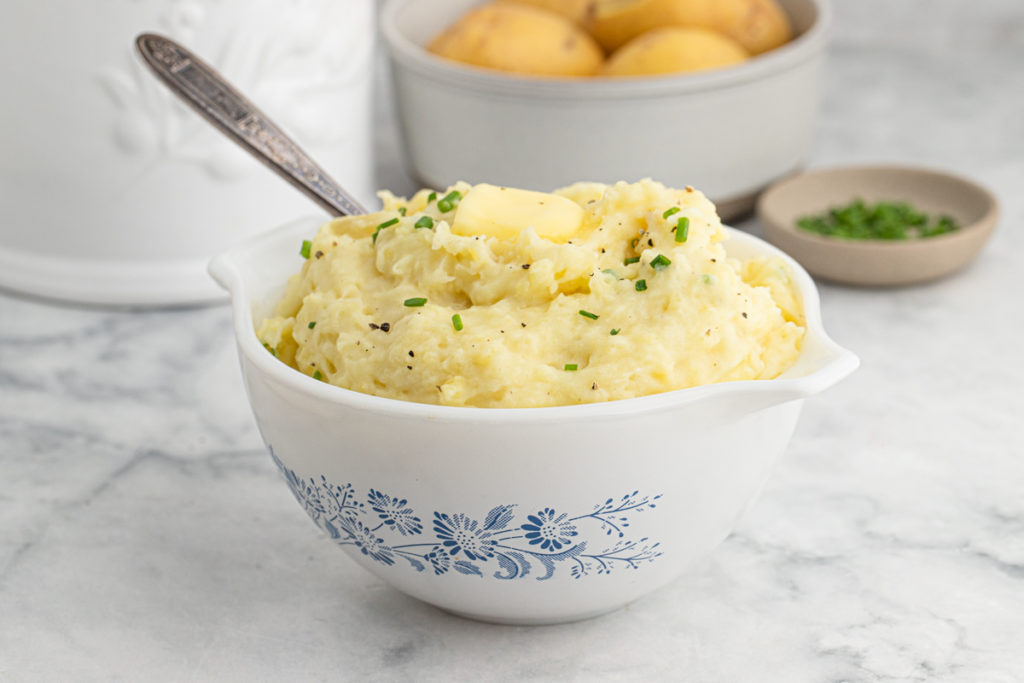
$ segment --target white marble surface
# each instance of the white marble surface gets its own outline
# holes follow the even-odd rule
[[[842,385],[809,402],[790,448],[760,500],[711,559],[687,577],[620,612],[578,624],[538,628],[486,626],[449,616],[385,587],[353,564],[305,518],[264,453],[243,395],[226,307],[152,312],[115,312],[66,307],[0,294],[0,680],[162,680],[851,681],[1024,681],[1024,353],[1020,274],[1024,256],[1024,8],[1020,0],[906,0],[899,2],[839,0],[824,106],[811,165],[866,161],[918,162],[961,171],[996,191],[1004,213],[993,240],[970,270],[935,284],[895,291],[822,287],[824,317],[836,339],[862,356],[863,367]],[[408,191],[388,124],[379,137],[380,184]]]

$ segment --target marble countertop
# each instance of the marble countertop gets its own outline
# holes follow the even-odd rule
[[[1002,220],[992,240],[970,269],[934,284],[890,291],[822,285],[823,317],[835,339],[861,356],[862,368],[844,383],[808,403],[790,447],[758,502],[714,555],[686,577],[614,614],[575,624],[538,628],[489,626],[453,617],[387,588],[346,558],[306,520],[263,449],[246,402],[225,306],[161,311],[109,311],[63,306],[0,293],[0,680],[131,680],[876,681],[1018,681],[1024,679],[1024,353],[1020,277],[1024,243],[1024,9],[1018,0],[839,2],[811,166],[867,161],[909,162],[959,171],[990,187],[1002,201]],[[386,99],[382,101],[378,184],[406,193],[413,185],[400,169]]]

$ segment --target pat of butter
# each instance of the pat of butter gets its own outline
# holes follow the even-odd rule
[[[487,184],[479,184],[472,187],[459,204],[452,226],[452,232],[463,236],[482,235],[506,239],[515,239],[523,229],[531,226],[539,236],[558,242],[567,241],[577,233],[583,220],[583,209],[572,201],[558,195],[512,188],[499,187]]]

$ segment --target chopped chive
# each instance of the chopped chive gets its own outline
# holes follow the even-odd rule
[[[310,240],[303,240],[300,250],[300,254],[303,258],[308,259],[310,258],[312,243]]]
[[[616,278],[616,279],[620,279],[616,271],[612,269],[608,268],[610,269],[604,269],[603,268],[602,273],[609,275]]]
[[[635,290],[639,292],[646,291],[647,289],[647,285],[646,280],[642,279],[636,281],[635,286]]]
[[[702,279],[705,284],[710,284],[713,277],[709,274],[702,274]]]
[[[671,260],[659,253],[650,263],[651,267],[657,270],[661,270],[665,268],[671,264]]]
[[[429,216],[424,216],[418,219],[414,225],[416,229],[424,228],[428,229],[433,228],[434,224],[433,219]]]
[[[406,216],[407,211],[407,207],[400,207],[398,210],[399,214],[404,217],[405,216]]]
[[[630,241],[631,248],[635,248],[638,244],[641,238],[637,237]]]
[[[399,223],[399,218],[395,217],[378,225],[375,231],[372,236],[372,243],[376,244],[375,243],[379,233],[382,229],[390,227]]]
[[[407,299],[402,304],[407,307],[419,307],[424,306],[427,301],[427,298],[421,297],[416,297]]]
[[[615,328],[611,329],[610,334],[611,336],[615,336],[619,334],[620,330],[620,328]]]
[[[323,376],[318,368],[317,370],[315,370],[312,376],[314,380],[323,380]]]
[[[663,213],[663,219],[667,219],[676,213],[680,211],[680,207],[672,207],[668,209]]]
[[[684,242],[687,240],[690,221],[686,216],[679,218],[675,232],[675,242],[680,243]]]
[[[268,343],[264,343],[263,345],[267,350],[269,352],[275,357],[279,356],[278,355],[277,349],[275,347],[271,347]]]
[[[454,314],[452,317],[452,323],[455,330],[459,331],[463,330],[464,326],[463,322],[459,314]]]
[[[575,364],[565,364],[564,366],[564,370],[567,371],[577,371],[578,369],[578,364],[573,363]]]
[[[439,200],[437,205],[439,210],[443,212],[446,212],[450,211],[457,206],[462,197],[461,193],[455,190],[453,190],[440,200]]]
[[[848,239],[868,239],[901,240],[934,236],[956,230],[957,226],[950,218],[943,216],[931,217],[904,202],[882,201],[875,204],[867,203],[860,198],[844,206],[834,206],[820,215],[801,217],[796,222],[798,227],[824,236]]]
[[[308,323],[308,329],[313,329],[316,325],[317,324],[316,321],[312,321]]]
[[[637,257],[629,257],[624,260],[624,265],[630,265],[634,263],[636,263],[640,261],[640,256],[635,256]]]
[[[582,316],[588,318],[592,320],[597,320],[600,316],[582,309],[577,312]]]
[[[435,192],[431,192],[428,196],[427,202],[429,203],[435,201],[437,198],[437,193]]]

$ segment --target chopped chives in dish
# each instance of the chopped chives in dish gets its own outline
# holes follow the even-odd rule
[[[932,218],[905,202],[885,201],[869,204],[859,198],[843,206],[836,206],[823,213],[798,219],[796,223],[800,229],[824,236],[855,240],[900,240],[931,237],[956,231],[960,227],[951,217],[943,215],[936,218]]]

